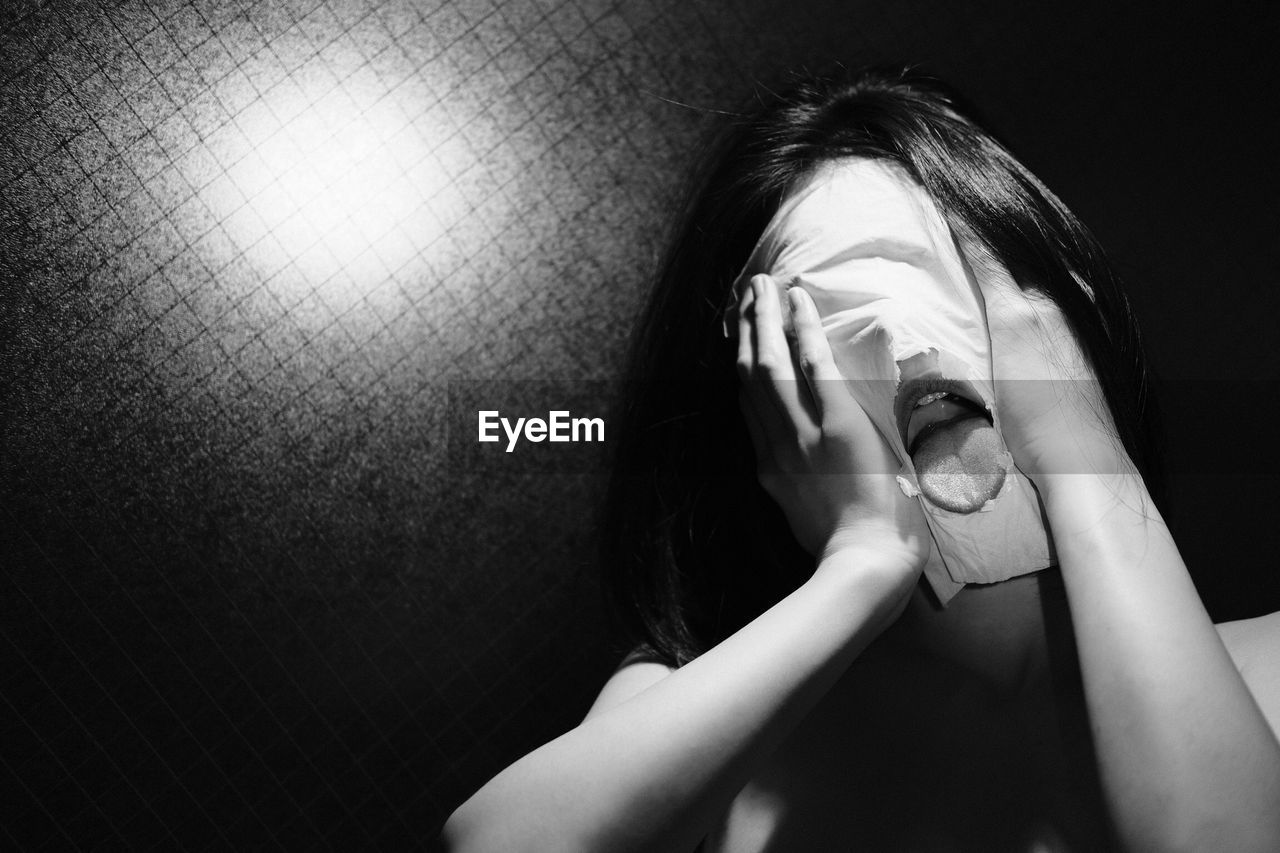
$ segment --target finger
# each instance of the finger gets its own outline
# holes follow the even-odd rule
[[[757,289],[748,281],[742,289],[737,312],[738,334],[738,347],[737,368],[743,393],[744,409],[749,406],[756,425],[760,427],[762,436],[767,437],[784,428],[776,416],[776,405],[770,401],[767,386],[770,381],[767,377],[761,376],[758,367],[759,337],[754,307],[757,299]]]
[[[775,451],[778,444],[793,442],[795,438],[794,426],[785,422],[779,414],[779,408],[769,389],[773,380],[758,370],[759,337],[757,320],[754,310],[757,291],[748,281],[740,298],[737,312],[738,334],[738,355],[737,364],[740,381],[739,405],[745,421],[756,458],[757,468],[763,484],[766,472],[774,470],[776,463]]]
[[[856,416],[858,406],[847,389],[844,379],[837,366],[813,300],[802,288],[794,287],[788,293],[791,305],[797,345],[797,357],[801,373],[813,402],[817,421],[822,424],[846,423],[848,418]]]
[[[759,292],[770,288],[757,288],[749,278],[741,289],[737,311],[738,339],[737,368],[743,392],[743,398],[750,407],[755,423],[759,428],[765,445],[772,446],[773,440],[784,440],[787,436],[787,425],[779,414],[777,404],[770,399],[772,395],[768,389],[772,380],[759,369],[760,336],[758,319],[755,308]]]
[[[794,378],[789,349],[784,333],[777,285],[768,275],[757,275],[752,277],[750,284],[753,296],[751,311],[753,317],[757,339],[756,366],[777,379]]]
[[[997,313],[1009,304],[1010,298],[1021,294],[1021,289],[1014,280],[1005,264],[978,238],[962,226],[954,226],[964,261],[976,282],[986,312],[991,313],[994,309]]]
[[[788,343],[783,328],[780,296],[776,283],[768,276],[760,275],[752,278],[751,282],[754,295],[752,310],[756,341],[756,369],[776,409],[776,417],[789,424],[797,433],[815,424],[813,406],[803,393],[793,360],[792,349]],[[766,426],[773,420],[766,417]]]

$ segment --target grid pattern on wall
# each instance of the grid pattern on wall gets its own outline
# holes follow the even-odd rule
[[[452,807],[513,758],[576,723],[618,656],[602,628],[590,554],[601,471],[545,472],[459,465],[449,454],[450,382],[500,381],[508,398],[547,408],[546,379],[574,384],[585,405],[603,407],[698,139],[754,85],[774,86],[782,67],[906,57],[932,62],[1029,143],[1053,178],[1105,185],[1105,157],[1087,166],[1052,158],[1055,147],[1086,151],[1091,131],[1062,118],[1081,79],[1128,67],[1114,47],[1126,43],[1141,61],[1172,52],[1146,22],[1100,3],[1085,11],[1004,3],[978,19],[947,3],[883,4],[566,0],[26,0],[0,12],[0,619],[2,775],[11,794],[0,829],[24,849],[84,845],[203,849],[272,846],[398,847],[432,833]],[[1126,104],[1085,99],[1131,132]]]

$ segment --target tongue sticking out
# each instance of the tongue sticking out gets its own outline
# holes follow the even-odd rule
[[[918,408],[912,413],[907,431],[909,450],[922,494],[934,504],[950,511],[965,514],[976,511],[999,493],[1006,475],[1000,440],[986,413],[966,402],[958,401],[948,395]]]

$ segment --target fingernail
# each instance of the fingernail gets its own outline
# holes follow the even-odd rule
[[[801,287],[793,287],[788,290],[788,295],[790,299],[792,310],[800,315],[807,320],[812,319],[815,313],[814,307],[810,297]]]

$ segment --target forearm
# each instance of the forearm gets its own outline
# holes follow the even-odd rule
[[[1168,530],[1136,475],[1060,475],[1040,481],[1069,598],[1086,696],[1104,786],[1122,841],[1133,850],[1193,849],[1274,850],[1280,843],[1280,749],[1203,607]]]
[[[445,831],[460,850],[692,850],[755,770],[895,614],[884,586],[902,581],[866,566],[877,558],[866,552],[844,551],[825,559],[811,580],[733,636],[621,705],[602,713],[515,763],[485,786],[452,817]]]

